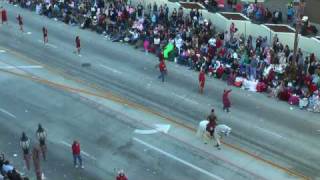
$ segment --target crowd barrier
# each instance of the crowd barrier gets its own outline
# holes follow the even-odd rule
[[[295,33],[293,32],[290,33],[286,32],[276,32],[271,29],[263,24],[258,24],[252,23],[249,19],[243,20],[228,19],[219,13],[211,13],[204,9],[200,10],[204,18],[211,20],[215,26],[217,30],[222,31],[229,30],[230,24],[234,22],[239,33],[244,34],[247,38],[250,34],[253,38],[257,38],[258,36],[267,37],[269,42],[271,42],[273,37],[277,34],[279,40],[282,44],[287,45],[293,50]],[[320,40],[316,38],[301,36],[299,33],[299,48],[306,54],[314,53],[319,60],[320,57]],[[165,4],[169,7],[170,13],[174,8],[178,9],[181,5],[178,3],[170,2],[167,0],[131,0],[132,4],[137,4],[140,2],[146,7],[150,3]],[[190,9],[184,9],[184,13],[189,13]],[[294,31],[290,26],[284,25],[282,26],[286,26]],[[239,12],[234,14],[240,14]]]

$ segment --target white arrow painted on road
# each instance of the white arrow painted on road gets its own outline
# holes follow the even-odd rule
[[[147,130],[136,129],[134,132],[134,133],[141,134],[154,134],[159,132],[168,133],[169,129],[170,129],[170,125],[168,124],[155,124],[154,127],[155,125],[155,129]]]

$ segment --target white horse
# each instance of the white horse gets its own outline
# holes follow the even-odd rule
[[[217,147],[221,146],[220,145],[220,140],[222,136],[228,136],[231,132],[232,129],[228,126],[224,124],[220,124],[215,127],[214,135],[214,139],[217,143]],[[207,124],[210,122],[207,120],[202,120],[201,122],[200,120],[197,131],[196,136],[202,138],[206,136],[207,136],[206,131]]]
[[[204,135],[205,134],[207,125],[209,122],[208,120],[202,120],[201,122],[200,120],[198,127],[196,135],[197,137],[201,137],[201,139]]]

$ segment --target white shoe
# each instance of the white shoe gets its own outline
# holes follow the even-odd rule
[[[78,165],[75,165],[75,168],[78,168]]]
[[[84,166],[82,164],[81,168],[84,169]]]

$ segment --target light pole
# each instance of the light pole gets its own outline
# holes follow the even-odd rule
[[[299,39],[298,37],[301,30],[302,20],[303,19],[301,19],[304,13],[304,10],[306,2],[305,1],[307,0],[294,0],[293,5],[295,8],[296,21],[295,33],[294,45],[293,60],[294,64],[295,62],[297,57],[297,53],[298,47]]]

